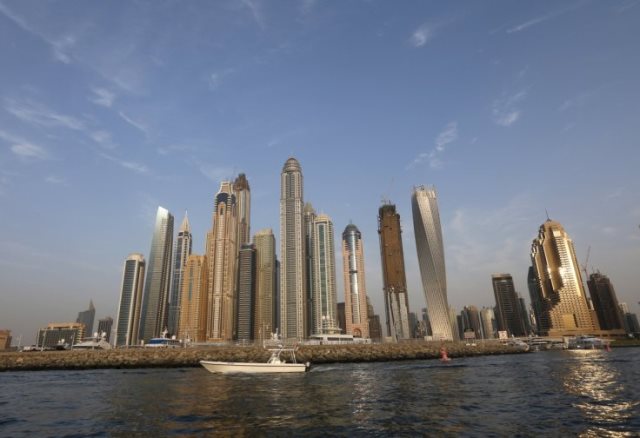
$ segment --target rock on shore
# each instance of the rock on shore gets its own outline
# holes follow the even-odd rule
[[[33,352],[16,352],[0,353],[0,371],[31,370],[58,370],[112,368],[187,367],[199,366],[199,360],[208,360],[238,362],[266,362],[270,354],[260,346],[215,346],[198,348],[142,348],[99,350],[84,350]],[[299,362],[310,362],[314,364],[352,362],[371,362],[424,359],[435,359],[440,357],[440,343],[421,343],[328,345],[301,345],[295,354]],[[446,343],[447,351],[450,358],[473,356],[520,353],[519,349],[497,343],[488,343],[470,347],[460,343]]]

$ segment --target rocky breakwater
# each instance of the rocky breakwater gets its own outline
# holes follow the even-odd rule
[[[86,369],[109,368],[190,367],[198,366],[200,360],[207,360],[241,362],[266,362],[269,356],[269,352],[258,346],[249,347],[239,346],[216,346],[214,347],[169,349],[161,348],[142,348],[103,350],[81,350],[38,352],[16,352],[0,353],[0,371]],[[301,345],[296,353],[299,363],[308,361],[314,364],[350,362],[371,362],[424,359],[435,359],[440,357],[440,343],[399,343],[395,344],[324,345]],[[450,358],[473,356],[519,353],[520,349],[495,343],[479,344],[475,347],[457,343],[446,343],[446,348]]]

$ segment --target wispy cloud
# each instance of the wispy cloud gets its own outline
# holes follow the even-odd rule
[[[220,71],[211,73],[208,78],[208,85],[210,90],[213,91],[217,90],[221,85],[224,78],[229,75],[236,70],[229,68]]]
[[[506,33],[515,33],[523,31],[529,28],[555,18],[563,14],[582,6],[580,2],[565,8],[550,12],[546,14],[536,17],[514,26],[510,27],[506,30]]]
[[[112,106],[114,101],[116,97],[115,93],[114,93],[109,90],[102,88],[92,88],[93,95],[88,99],[92,102],[98,105],[103,106],[109,108]]]
[[[436,169],[442,167],[442,162],[440,156],[445,150],[446,146],[456,141],[458,137],[458,126],[456,121],[449,122],[435,139],[434,148],[429,152],[424,152],[419,154],[407,167],[408,170],[428,160],[430,168]]]
[[[585,105],[597,95],[601,90],[605,89],[609,85],[605,84],[596,88],[588,90],[583,91],[570,98],[564,100],[561,105],[560,104],[557,111],[563,112],[572,109],[581,107]]]
[[[118,113],[121,118],[130,125],[140,131],[147,136],[149,135],[149,129],[143,124],[133,119],[129,116],[126,115],[123,111],[119,111]]]
[[[265,28],[265,21],[262,9],[262,3],[256,0],[242,0],[242,4],[243,4],[249,9],[251,13],[253,18],[260,28],[263,29]]]
[[[72,116],[58,113],[39,103],[27,100],[23,101],[18,101],[11,99],[5,99],[4,109],[21,120],[34,125],[44,127],[62,127],[77,131],[81,131],[85,129],[84,123],[80,120]]]
[[[45,182],[49,184],[55,185],[59,185],[68,186],[66,179],[58,176],[52,175],[50,175],[45,178]]]
[[[509,127],[521,118],[522,112],[518,105],[527,97],[527,90],[522,90],[512,95],[508,95],[494,101],[492,107],[492,113],[494,122],[500,126]]]
[[[317,0],[302,0],[300,3],[300,13],[303,15],[307,15],[311,13],[315,7],[317,3]]]
[[[196,147],[190,145],[178,144],[173,144],[164,146],[157,148],[157,153],[161,155],[168,155],[174,153],[178,153],[188,151],[192,151],[196,150]]]
[[[42,160],[50,158],[48,152],[42,147],[34,144],[19,137],[0,130],[0,138],[11,144],[10,149],[12,153],[22,159],[38,159]]]
[[[67,64],[71,62],[71,56],[67,51],[74,46],[77,40],[71,35],[66,35],[61,38],[54,38],[45,34],[36,27],[29,24],[25,19],[8,8],[4,3],[0,2],[0,12],[24,31],[38,38],[51,48],[54,59]]]
[[[230,179],[234,175],[234,170],[230,167],[222,166],[218,166],[205,162],[200,161],[192,158],[191,162],[203,175],[212,181],[218,183],[226,179]]]
[[[116,163],[124,168],[132,171],[139,174],[146,174],[150,172],[147,166],[143,164],[131,161],[120,159],[111,155],[106,154],[102,153],[99,155],[108,160]]]
[[[426,23],[423,24],[414,31],[409,40],[410,43],[415,47],[421,47],[423,46],[432,39],[435,33],[432,25]]]
[[[46,151],[41,147],[30,143],[22,142],[24,143],[17,143],[12,145],[10,149],[16,155],[20,157],[29,159],[33,158],[38,159],[47,159],[48,155]]]

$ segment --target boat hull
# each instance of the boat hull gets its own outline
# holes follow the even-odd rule
[[[251,374],[274,373],[302,373],[308,370],[308,366],[305,364],[287,363],[278,364],[260,363],[244,363],[205,361],[200,361],[200,364],[208,371],[214,373],[247,373]]]

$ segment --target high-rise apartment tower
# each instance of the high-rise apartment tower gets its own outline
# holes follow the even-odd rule
[[[345,332],[359,338],[369,338],[369,320],[365,279],[364,258],[364,252],[361,231],[353,224],[348,224],[342,234],[342,246],[345,310]]]
[[[532,298],[534,309],[538,306],[539,313],[536,317],[538,324],[538,330],[540,335],[552,337],[593,333],[597,328],[591,312],[588,307],[578,263],[575,253],[573,242],[560,223],[552,220],[548,220],[540,226],[538,237],[533,240],[531,252],[534,280],[535,285],[530,285],[530,290],[540,295],[536,299]]]
[[[137,345],[139,340],[141,308],[142,304],[143,289],[145,274],[145,261],[142,254],[133,253],[129,255],[124,264],[116,326],[115,346],[124,346]]]
[[[207,338],[211,341],[231,341],[234,337],[234,329],[236,306],[236,268],[238,249],[236,240],[237,236],[237,204],[232,182],[223,181],[214,201],[213,228],[207,235],[207,256],[209,280],[208,285],[208,302],[209,310],[207,324]]]
[[[181,295],[182,277],[188,258],[192,251],[192,235],[187,213],[186,213],[179,229],[176,241],[173,263],[173,271],[172,286],[169,305],[168,330],[172,335],[178,334],[179,330],[180,315]]]
[[[299,162],[294,158],[290,158],[285,162],[281,175],[280,222],[280,243],[281,247],[280,256],[280,328],[283,339],[301,339],[305,337],[307,332],[307,301],[305,278],[305,257],[303,211],[303,177]]]

